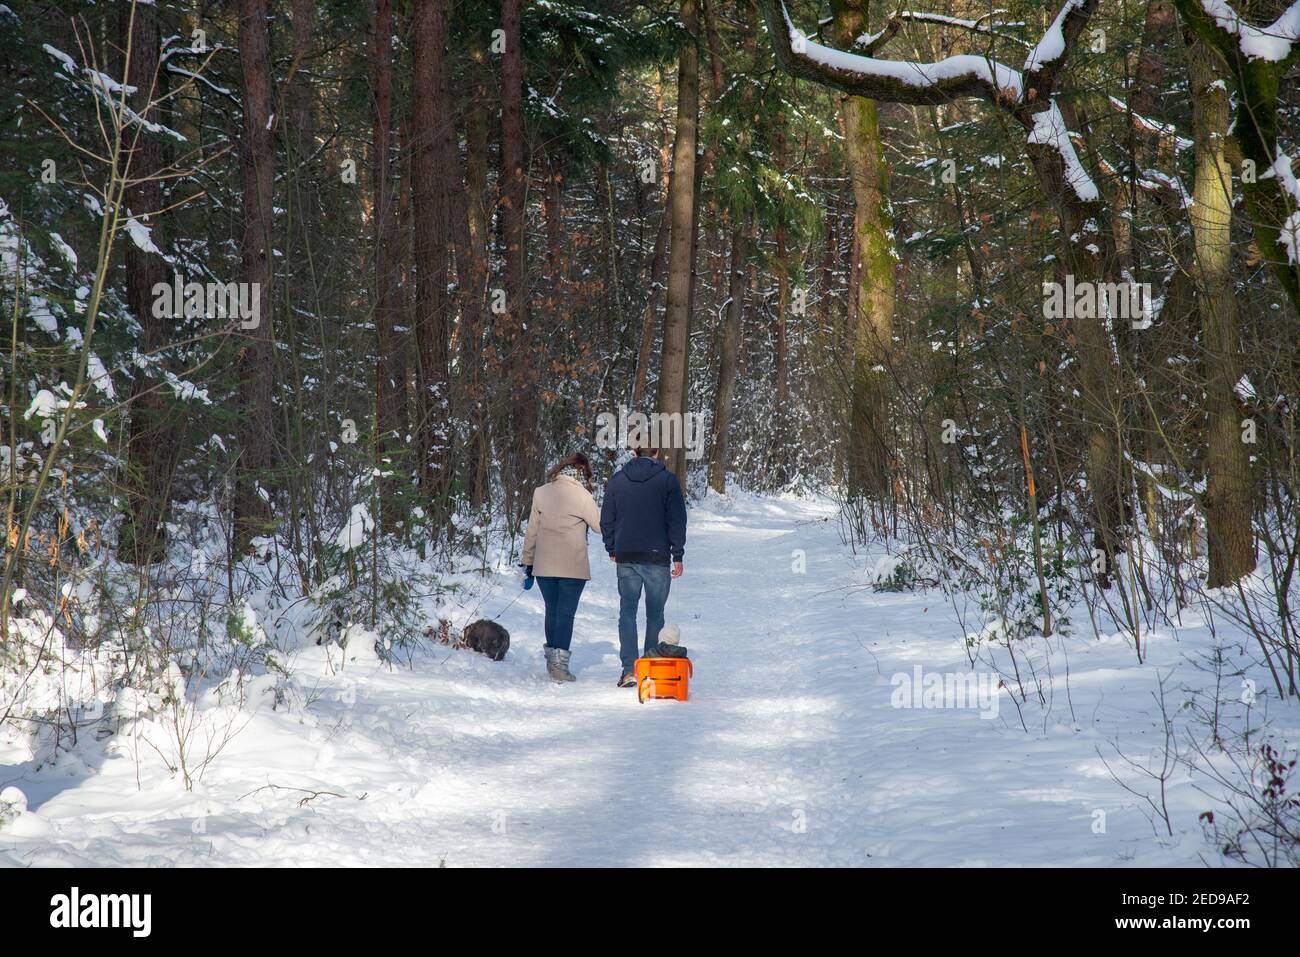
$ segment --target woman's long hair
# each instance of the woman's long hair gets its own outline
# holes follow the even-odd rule
[[[583,475],[586,488],[591,492],[593,485],[593,472],[587,456],[580,452],[575,452],[566,456],[559,461],[548,471],[547,476],[548,481],[552,481],[566,468],[576,468]]]

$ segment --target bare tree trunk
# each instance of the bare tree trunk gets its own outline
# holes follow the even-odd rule
[[[695,246],[695,177],[699,98],[699,69],[697,39],[699,26],[697,0],[681,0],[679,16],[687,32],[679,56],[677,119],[673,153],[673,168],[668,200],[670,215],[670,236],[666,310],[665,314],[661,366],[656,406],[659,413],[684,415],[689,361],[690,308]],[[666,451],[665,461],[685,487],[686,473],[685,449],[680,447]]]
[[[778,284],[777,303],[772,325],[773,341],[773,360],[775,384],[774,434],[772,444],[770,480],[774,487],[782,488],[790,478],[789,463],[793,451],[790,439],[788,345],[788,314],[790,298],[790,276],[789,254],[784,224],[778,223],[775,231],[776,261]],[[778,163],[783,162],[783,141],[778,147]]]
[[[537,432],[538,402],[537,364],[524,339],[529,321],[529,300],[526,237],[526,210],[528,179],[523,110],[522,42],[520,0],[501,0],[501,24],[505,46],[500,58],[501,120],[501,175],[502,223],[505,244],[507,313],[500,322],[507,347],[514,392],[509,443],[513,465],[508,491],[512,515],[518,518],[527,507],[526,490],[538,468],[541,450]]]
[[[490,221],[488,202],[489,135],[487,117],[491,106],[487,80],[489,70],[486,47],[479,32],[472,30],[469,45],[473,90],[472,100],[466,110],[466,223],[472,268],[469,277],[461,277],[461,283],[469,286],[462,298],[461,364],[464,371],[464,386],[468,414],[474,426],[465,458],[471,502],[475,506],[481,506],[487,498],[489,477],[490,441],[481,373],[482,357],[481,345],[485,327],[484,309],[488,275],[488,252]]]
[[[666,206],[660,217],[652,259],[648,295],[643,317],[632,396],[632,409],[639,409],[644,396],[652,354],[653,341],[659,301],[664,288],[664,275],[667,258],[667,250],[671,219],[670,209]],[[668,194],[671,195],[671,180]]]
[[[883,157],[876,101],[849,95],[842,100],[841,108],[845,127],[845,149],[855,202],[853,230],[853,280],[849,293],[853,362],[849,443],[849,486],[855,493],[880,499],[890,493],[890,451],[886,440],[888,396],[887,366],[892,343],[897,258],[888,206],[888,176]],[[832,3],[833,31],[837,43],[846,50],[868,27],[867,0],[836,0]]]
[[[834,265],[838,257],[838,238],[836,230],[838,215],[835,209],[829,208],[825,218],[826,240],[821,268],[821,291],[820,314],[822,331],[827,334],[832,334],[835,314],[833,293],[835,284]]]
[[[489,70],[486,49],[481,37],[476,34],[470,39],[470,56],[474,80],[472,101],[466,109],[466,179],[467,213],[470,244],[474,255],[479,261],[479,273],[485,275],[490,223],[487,192],[488,186],[489,138],[487,118],[491,105],[486,76]]]
[[[1126,271],[1137,281],[1144,281],[1149,272],[1150,253],[1134,240],[1135,225],[1151,221],[1152,214],[1161,215],[1174,236],[1183,233],[1182,209],[1163,209],[1147,190],[1137,187],[1144,170],[1159,168],[1162,151],[1172,152],[1172,136],[1147,130],[1146,121],[1159,107],[1166,70],[1166,55],[1177,35],[1178,19],[1171,0],[1151,0],[1147,5],[1137,65],[1127,103],[1134,117],[1128,128],[1129,147],[1132,155],[1131,175],[1115,184],[1111,224],[1115,240],[1117,269],[1122,273]],[[1179,349],[1181,342],[1166,332],[1158,338],[1144,337],[1140,347],[1132,341],[1131,360],[1147,387],[1145,393],[1127,399],[1126,416],[1140,445],[1139,451],[1145,461],[1153,464],[1162,454],[1154,429],[1144,427],[1143,418],[1151,413],[1149,400],[1160,397],[1162,377],[1170,367],[1167,359]],[[1147,469],[1135,474],[1147,526],[1154,540],[1163,541],[1165,536],[1159,522],[1158,481]],[[1162,326],[1170,327],[1177,316],[1177,297],[1171,292],[1162,311]]]
[[[407,429],[405,418],[405,365],[396,330],[402,313],[400,281],[401,251],[399,244],[392,142],[392,52],[393,17],[392,0],[375,0],[370,41],[370,75],[373,109],[372,156],[372,186],[374,193],[376,368],[375,442],[376,468],[397,471],[391,457],[400,452]],[[397,488],[392,480],[381,481],[381,523],[390,530],[398,517],[393,503]]]
[[[748,245],[752,219],[747,214],[744,222],[733,229],[731,237],[731,256],[729,280],[729,299],[720,350],[718,380],[712,427],[714,438],[710,467],[710,488],[721,494],[725,494],[729,449],[729,434],[733,407],[738,361],[743,333],[743,312],[748,276]]]
[[[244,552],[253,537],[269,531],[273,516],[267,488],[274,457],[273,406],[274,355],[273,350],[271,235],[272,237],[274,162],[272,119],[272,85],[266,0],[241,0],[239,27],[239,52],[243,85],[243,136],[241,140],[244,228],[241,243],[241,261],[244,280],[259,291],[260,313],[255,327],[246,331],[239,358],[240,396],[239,456],[234,502],[236,552]]]
[[[561,262],[563,258],[564,224],[563,174],[555,158],[547,158],[546,163],[546,180],[543,195],[547,243],[547,266],[551,285],[549,291],[551,296],[557,295],[561,289]],[[598,209],[605,208],[605,199],[601,184],[596,186],[596,204]]]
[[[664,120],[663,69],[659,67],[656,73],[655,91],[656,99],[656,117],[660,120],[661,136],[658,171],[665,202],[661,215],[652,254],[650,281],[639,344],[637,362],[631,401],[633,409],[639,409],[644,398],[652,356],[653,342],[659,303],[665,291],[664,284],[671,219],[671,211],[666,199],[672,195],[671,178],[671,158],[672,140],[668,125]]]
[[[126,473],[126,502],[123,526],[119,535],[118,554],[125,561],[139,564],[159,561],[164,555],[163,522],[169,502],[171,473],[174,457],[171,403],[142,370],[136,370],[132,387]],[[166,319],[153,316],[153,285],[167,279],[162,258],[127,242],[125,249],[127,300],[129,310],[140,326],[140,352],[152,356],[167,340]],[[155,8],[139,4],[126,16],[134,16],[127,82],[136,89],[131,107],[147,122],[155,122],[157,111],[148,104],[162,95],[159,65],[160,31]],[[162,144],[156,136],[138,127],[132,134],[136,145],[128,157],[128,173],[134,182],[125,192],[125,201],[134,216],[151,225],[155,246],[163,247],[160,217],[155,215],[163,205],[161,182],[157,177],[164,165]]]
[[[1252,162],[1260,175],[1242,179],[1241,186],[1255,241],[1296,312],[1300,314],[1300,259],[1284,246],[1283,236],[1292,216],[1300,212],[1300,201],[1290,195],[1278,175],[1263,175],[1278,159],[1278,104],[1283,79],[1300,59],[1300,42],[1292,45],[1288,56],[1275,61],[1244,50],[1236,29],[1227,29],[1223,16],[1213,15],[1197,0],[1173,0],[1183,21],[1197,37],[1218,51],[1228,66],[1224,75],[1236,97],[1237,105],[1233,133],[1241,148],[1243,159]],[[1280,2],[1267,6],[1280,12]],[[1244,6],[1240,2],[1228,5],[1229,9]]]
[[[1195,170],[1193,204],[1189,212],[1195,237],[1202,347],[1201,363],[1205,379],[1207,420],[1205,464],[1206,488],[1204,499],[1209,557],[1209,587],[1228,586],[1253,570],[1256,562],[1252,528],[1253,503],[1248,454],[1241,435],[1241,416],[1234,390],[1241,368],[1238,328],[1238,308],[1232,274],[1231,222],[1233,185],[1226,147],[1229,125],[1229,99],[1216,54],[1202,42],[1195,42],[1190,51],[1189,76],[1192,89],[1195,126]]]
[[[302,162],[312,154],[314,142],[313,101],[313,83],[308,73],[311,63],[311,55],[316,18],[315,0],[292,0],[292,44],[294,76],[290,91],[290,133],[294,162]]]
[[[412,119],[412,176],[416,297],[414,322],[419,359],[421,462],[422,486],[437,515],[442,509],[442,496],[446,489],[450,439],[446,432],[449,334],[449,299],[447,289],[449,262],[449,214],[443,162],[442,125],[449,121],[450,112],[443,98],[439,78],[446,40],[445,0],[431,0],[415,5],[412,26],[413,86]]]
[[[455,264],[455,296],[447,298],[449,340],[448,363],[453,352],[476,357],[471,364],[462,363],[455,389],[448,380],[447,417],[462,422],[478,416],[479,340],[483,326],[483,308],[486,285],[486,258],[481,255],[470,228],[470,197],[468,191],[468,178],[461,161],[452,97],[450,56],[443,49],[436,66],[435,127],[439,172],[438,179],[446,221],[447,264]],[[486,483],[484,475],[486,437],[475,427],[466,434],[449,435],[443,467],[447,473],[443,488],[450,493],[453,472],[466,480],[473,499]],[[444,49],[448,41],[447,8],[444,4],[440,38]],[[452,326],[452,312],[458,315]]]

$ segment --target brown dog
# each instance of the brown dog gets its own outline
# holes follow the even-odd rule
[[[510,634],[505,628],[495,622],[484,619],[476,621],[465,627],[459,635],[452,635],[450,622],[440,618],[438,629],[430,627],[425,630],[426,637],[454,648],[465,648],[481,653],[495,661],[502,661],[510,647]]]
[[[467,626],[462,633],[463,640],[470,649],[485,655],[495,661],[503,660],[510,646],[510,634],[504,627],[493,621],[481,619]]]

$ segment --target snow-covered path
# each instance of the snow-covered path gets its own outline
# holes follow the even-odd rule
[[[199,735],[229,740],[188,793],[155,753],[119,736],[85,758],[63,756],[53,768],[0,761],[0,786],[15,784],[26,792],[31,811],[0,832],[0,864],[710,865],[1176,864],[1196,862],[1195,796],[1175,805],[1179,838],[1156,842],[1148,815],[1109,777],[1097,753],[1116,734],[1138,750],[1155,736],[1150,696],[1156,667],[1134,667],[1124,644],[1079,637],[1071,651],[1071,699],[1027,712],[1028,734],[1004,694],[996,718],[977,709],[895,708],[891,678],[920,665],[928,671],[968,672],[961,631],[938,593],[875,593],[861,584],[875,557],[853,557],[841,542],[826,502],[745,497],[709,502],[691,511],[685,578],[674,583],[666,620],[679,623],[696,665],[691,701],[638,704],[634,690],[617,689],[617,599],[612,568],[592,537],[593,580],[583,597],[574,639],[575,684],[554,685],[546,677],[540,648],[541,599],[535,590],[519,597],[501,617],[514,639],[505,663],[446,649],[406,670],[392,671],[367,664],[331,674],[320,648],[303,649],[294,666],[296,693],[287,708],[214,709],[199,723]],[[504,577],[481,611],[490,617],[518,594],[515,579]],[[1157,662],[1176,662],[1172,638],[1151,648]]]

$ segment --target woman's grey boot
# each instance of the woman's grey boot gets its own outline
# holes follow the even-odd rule
[[[546,658],[548,674],[556,682],[576,681],[575,677],[569,670],[570,651],[562,649],[548,647],[544,648]]]
[[[566,650],[545,646],[544,651],[547,665],[548,675],[556,682],[576,681],[575,677],[569,670],[568,665],[570,658],[570,652]]]

